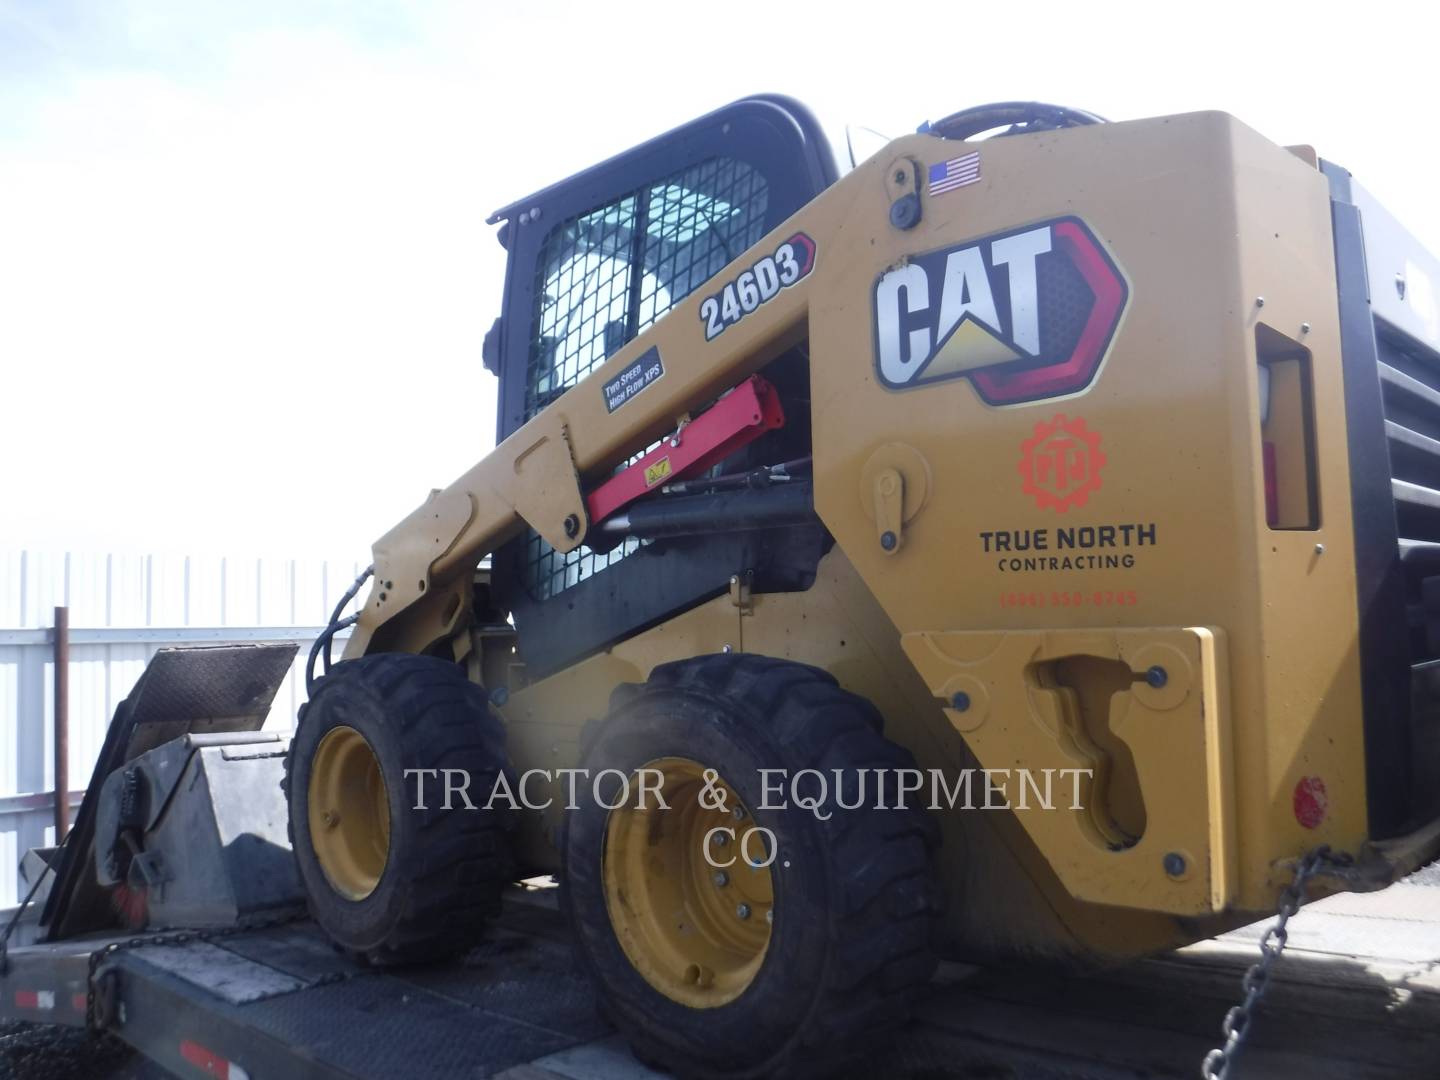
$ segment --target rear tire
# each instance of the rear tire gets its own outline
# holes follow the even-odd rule
[[[583,759],[592,779],[606,768],[627,775],[658,762],[666,772],[666,811],[608,810],[595,799],[583,799],[568,815],[564,854],[566,901],[582,960],[599,987],[602,1008],[645,1062],[687,1077],[816,1076],[833,1071],[885,1046],[935,967],[931,940],[940,899],[930,859],[939,831],[923,808],[875,809],[874,788],[859,810],[831,809],[829,821],[791,803],[763,793],[760,769],[819,769],[833,782],[838,769],[853,804],[860,770],[914,768],[910,753],[882,737],[877,710],[819,669],[758,656],[716,655],[661,665],[644,685],[625,685],[614,691],[609,715],[587,740]],[[735,811],[686,826],[680,813],[693,813],[695,785],[676,761],[712,768],[745,812],[731,823],[769,828],[777,840],[766,889],[739,889],[750,868],[739,862],[713,883],[727,908],[703,893],[715,873],[701,843],[692,842]],[[763,950],[752,961],[744,935],[715,924],[713,916],[745,905],[747,923],[762,917],[773,890],[773,918]],[[685,779],[677,800],[668,779],[678,769]],[[737,959],[725,967],[726,946]]]
[[[506,764],[504,730],[482,689],[469,681],[457,665],[436,658],[404,654],[379,654],[337,664],[317,685],[311,700],[303,707],[287,758],[285,775],[292,845],[313,917],[335,943],[380,965],[420,962],[466,951],[479,939],[487,919],[498,912],[502,888],[512,880],[507,811],[483,808]],[[416,809],[419,777],[413,769],[460,769],[468,773],[471,810],[457,794],[445,810],[443,778],[426,777],[423,809]]]

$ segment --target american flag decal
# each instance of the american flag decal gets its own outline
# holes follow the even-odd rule
[[[935,196],[978,181],[980,177],[980,155],[978,151],[963,156],[930,166],[928,176],[928,195]]]

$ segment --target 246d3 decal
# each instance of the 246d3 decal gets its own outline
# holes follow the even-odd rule
[[[983,400],[992,405],[1009,405],[1075,394],[1089,386],[1103,362],[1127,301],[1128,287],[1122,273],[1086,225],[1076,217],[1063,217],[917,256],[881,275],[875,286],[875,364],[880,383],[895,391],[963,377],[970,380]]]
[[[715,293],[702,299],[699,315],[705,327],[705,340],[710,341],[773,298],[783,289],[794,285],[809,274],[815,263],[816,245],[804,232],[795,234],[777,247],[773,255],[763,257],[750,269],[742,272]]]

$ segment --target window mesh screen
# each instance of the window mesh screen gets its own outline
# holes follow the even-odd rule
[[[525,415],[527,420],[666,313],[673,306],[764,235],[768,195],[765,179],[747,164],[724,157],[709,159],[555,226],[546,237],[537,264],[536,307],[526,372]],[[526,586],[536,600],[548,599],[638,549],[633,539],[602,555],[583,548],[561,555],[531,531],[525,543]]]

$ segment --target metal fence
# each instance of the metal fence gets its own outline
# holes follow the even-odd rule
[[[0,911],[17,904],[17,863],[27,849],[53,843],[53,613],[56,605],[69,608],[70,631],[68,768],[72,805],[78,805],[113,713],[156,651],[166,646],[293,640],[303,647],[276,697],[266,727],[288,730],[304,697],[303,656],[361,566],[352,562],[153,555],[94,555],[17,551],[0,553]]]

